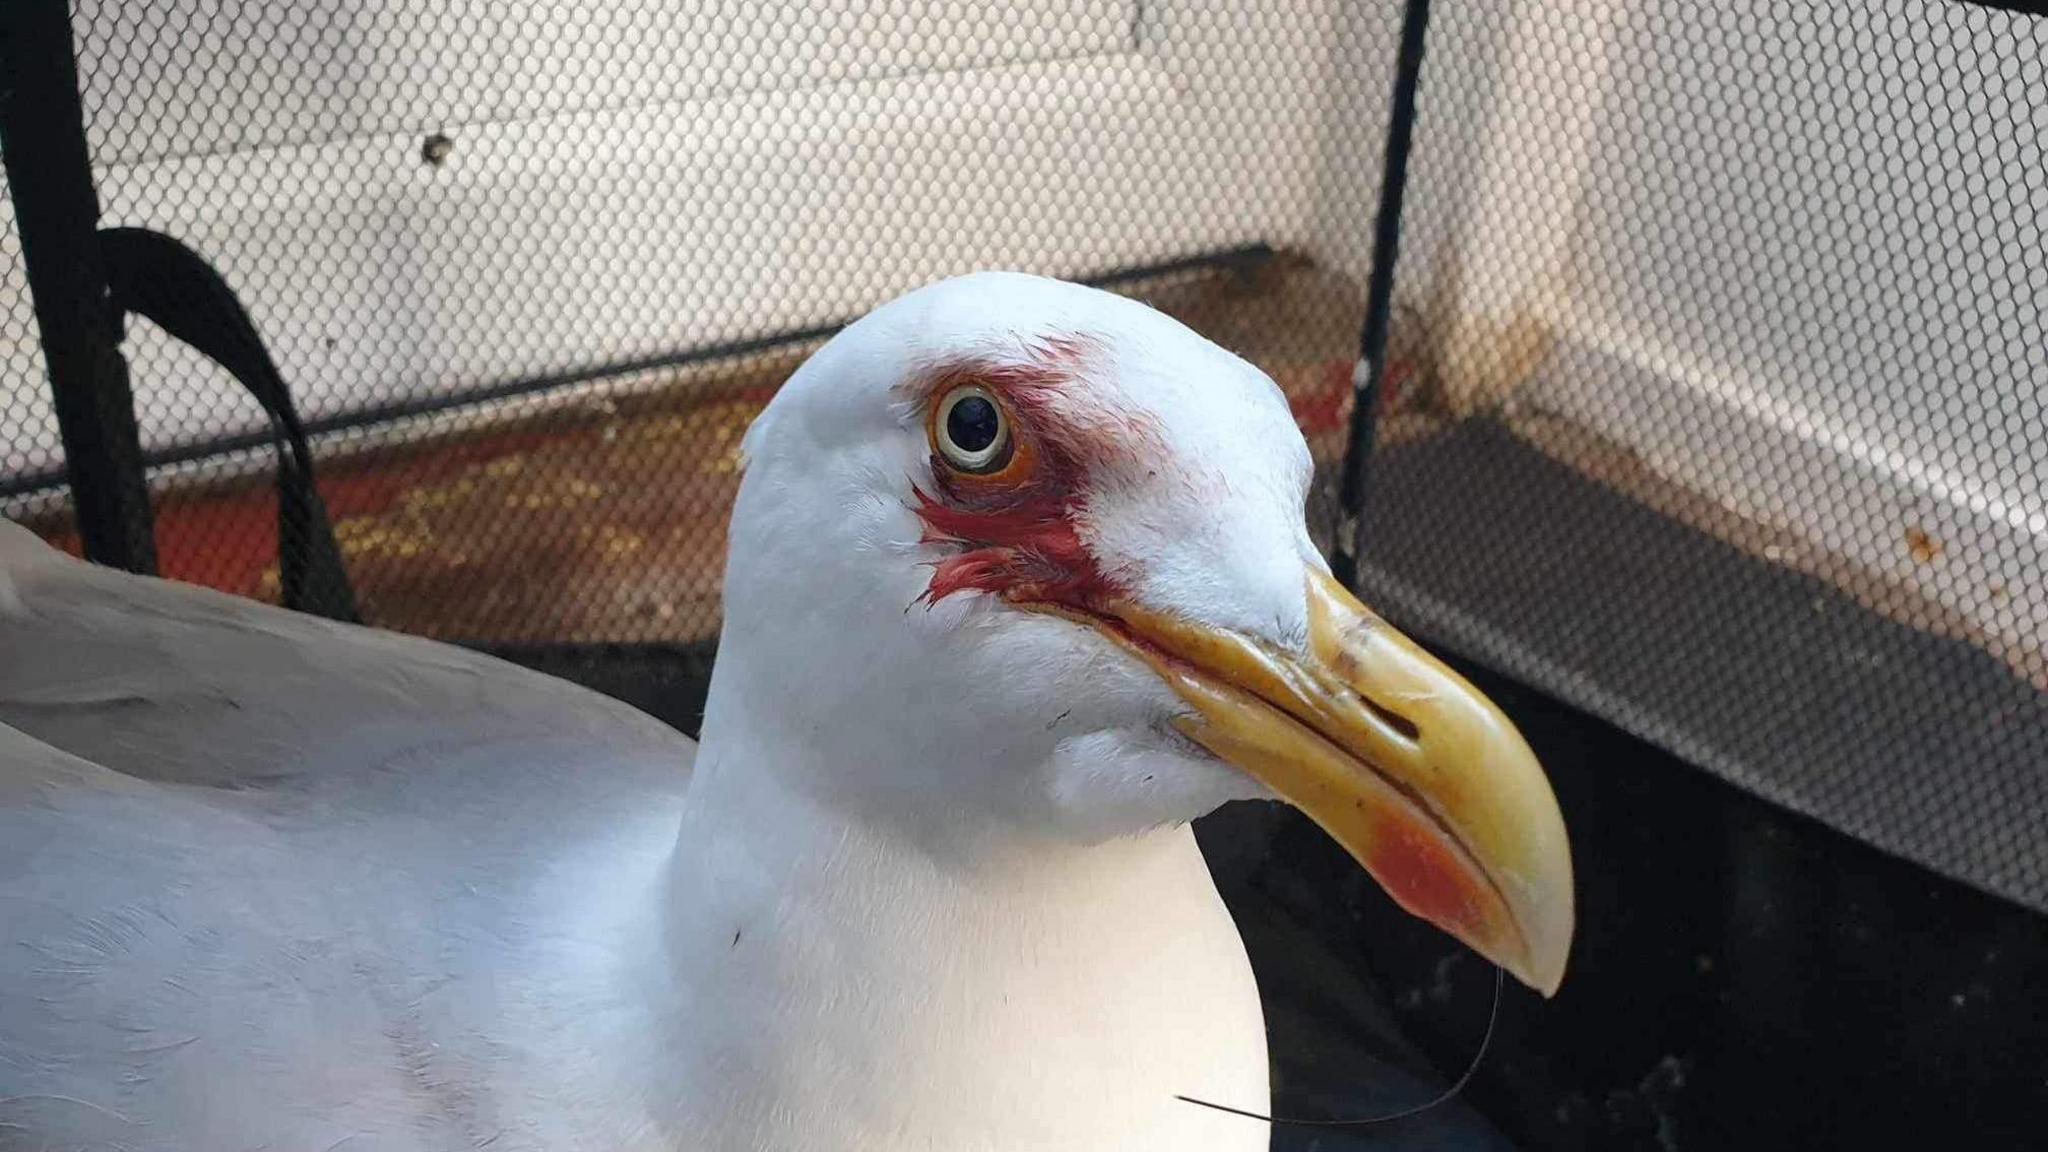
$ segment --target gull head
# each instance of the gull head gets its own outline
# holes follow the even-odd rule
[[[840,806],[934,844],[1092,843],[1188,821],[1232,799],[1275,798],[1298,807],[1338,841],[1399,902],[1547,994],[1561,981],[1572,930],[1572,872],[1564,825],[1542,769],[1512,724],[1479,691],[1367,608],[1331,576],[1304,523],[1313,462],[1278,387],[1258,369],[1145,305],[1094,289],[1018,274],[984,273],[936,283],[884,306],[836,336],[797,372],[747,432],[725,584],[726,621],[708,724],[772,725],[785,754],[774,767],[816,802]]]

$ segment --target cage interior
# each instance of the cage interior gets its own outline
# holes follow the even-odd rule
[[[170,233],[211,261],[245,305],[311,431],[321,496],[367,623],[510,652],[626,645],[708,655],[717,638],[725,521],[740,475],[739,436],[782,381],[840,326],[904,291],[943,276],[1000,266],[1089,281],[1147,301],[1266,370],[1286,393],[1320,466],[1309,522],[1323,547],[1356,533],[1360,591],[1394,621],[1452,653],[1569,702],[1777,804],[2005,900],[2048,910],[2048,19],[2016,10],[1941,0],[1712,4],[1479,0],[1430,13],[1399,217],[1380,216],[1404,22],[1428,5],[1301,0],[837,3],[615,0],[595,5],[76,0],[70,18],[100,223]],[[125,336],[162,575],[265,599],[280,596],[276,463],[263,413],[215,364],[139,319]],[[0,203],[0,512],[81,550],[12,197]],[[1374,256],[1395,270],[1368,412],[1353,418]],[[1347,516],[1337,494],[1345,467],[1357,466],[1362,503]]]

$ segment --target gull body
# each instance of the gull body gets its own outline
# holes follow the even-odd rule
[[[1265,1126],[1177,1101],[1185,1094],[1260,1111],[1269,1092],[1259,993],[1186,824],[1229,799],[1284,797],[1308,810],[1407,903],[1544,988],[1555,986],[1569,934],[1569,869],[1553,801],[1505,721],[1331,586],[1301,521],[1310,460],[1277,389],[1255,369],[1140,304],[1052,280],[988,273],[913,292],[852,326],[797,372],[749,432],[726,577],[724,632],[699,746],[620,704],[471,653],[79,564],[0,524],[0,1146],[105,1148],[1122,1149],[1250,1150],[1267,1146]]]

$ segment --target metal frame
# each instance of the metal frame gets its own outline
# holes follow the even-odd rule
[[[127,364],[120,351],[121,321],[112,305],[98,238],[99,205],[90,167],[67,0],[8,0],[0,6],[0,141],[63,448],[78,528],[86,556],[95,562],[147,574],[157,569],[152,519]]]
[[[1353,372],[1354,400],[1339,492],[1340,520],[1334,546],[1333,569],[1347,587],[1355,582],[1359,557],[1363,555],[1363,512],[1383,381],[1408,163],[1429,17],[1430,0],[1406,0],[1392,92],[1389,125],[1375,225],[1375,237],[1359,356]]]

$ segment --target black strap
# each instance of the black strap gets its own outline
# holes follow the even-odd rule
[[[330,522],[315,485],[310,447],[287,387],[235,293],[205,258],[172,237],[142,228],[101,229],[100,248],[117,323],[127,313],[139,314],[226,369],[257,401],[268,415],[278,453],[278,545],[282,599],[287,607],[349,622],[360,618]]]
[[[54,478],[69,482],[74,517],[85,556],[91,561],[139,573],[155,573],[157,565],[146,476],[127,366],[117,345],[117,322],[105,309],[106,286],[95,239],[99,216],[74,57],[70,8],[64,0],[0,0],[0,161],[4,161],[22,267],[29,288],[64,454],[64,469]]]

